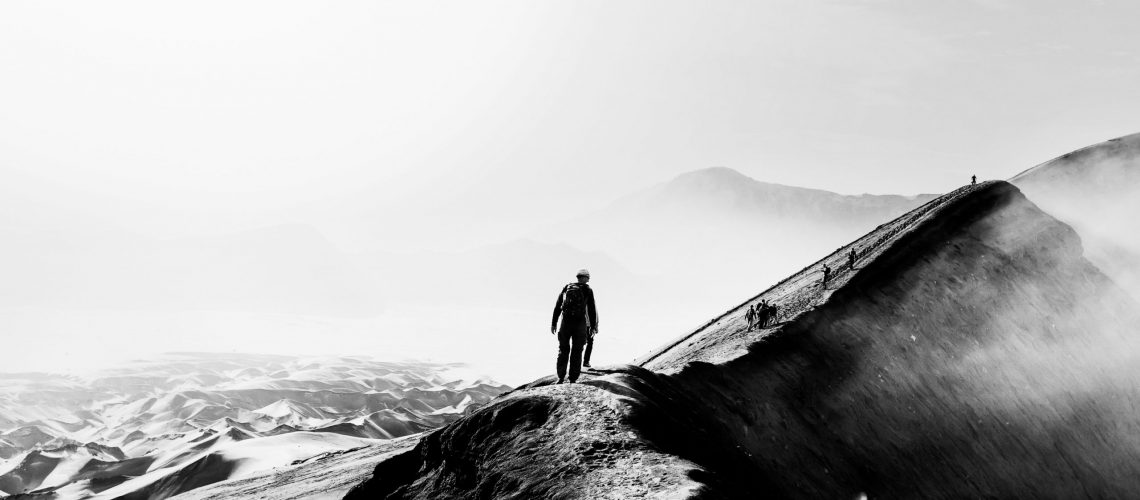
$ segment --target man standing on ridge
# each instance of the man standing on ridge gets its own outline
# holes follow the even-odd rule
[[[577,272],[577,282],[564,286],[557,299],[552,318],[551,333],[557,335],[559,346],[556,369],[559,383],[563,383],[567,376],[567,364],[569,361],[569,382],[577,382],[581,369],[583,346],[587,349],[587,367],[593,337],[597,332],[598,321],[593,292],[588,285],[590,274],[588,270],[582,269]],[[557,328],[559,316],[562,317],[561,328]]]

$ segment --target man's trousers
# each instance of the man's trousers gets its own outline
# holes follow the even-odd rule
[[[569,381],[574,383],[578,379],[581,369],[583,349],[588,339],[588,333],[585,323],[569,324],[564,321],[558,333],[559,346],[557,360],[556,370],[559,380],[565,379],[567,375],[567,365],[569,362]]]

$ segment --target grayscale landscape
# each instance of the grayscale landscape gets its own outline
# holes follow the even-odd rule
[[[0,499],[69,500],[261,499],[276,500],[914,498],[1140,498],[1140,161],[1140,5],[1114,0],[969,0],[961,2],[730,0],[699,4],[674,0],[543,2],[375,2],[65,0],[0,3]]]

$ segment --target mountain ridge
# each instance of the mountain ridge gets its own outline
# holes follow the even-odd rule
[[[863,251],[855,269],[846,272],[842,248],[687,336],[640,360],[642,365],[597,369],[585,383],[559,387],[549,377],[522,387],[450,426],[427,435],[415,449],[379,464],[372,478],[345,498],[460,498],[467,494],[537,498],[590,498],[636,493],[653,498],[717,498],[874,496],[940,498],[999,494],[1097,491],[1110,497],[1140,489],[1127,473],[1133,450],[1114,444],[1112,421],[1087,417],[1060,421],[1022,408],[1068,401],[1098,405],[1117,417],[1128,402],[1112,403],[1081,387],[1082,373],[1097,366],[1128,366],[1130,349],[1119,349],[1121,357],[1098,360],[1099,346],[1136,347],[1120,330],[1140,319],[1137,304],[1081,256],[1080,239],[1073,230],[1041,211],[1012,185],[999,181],[961,188],[880,227],[853,243]],[[779,325],[748,332],[742,315],[746,306],[765,298],[785,309]],[[1121,372],[1114,370],[1099,388],[1121,398]],[[1048,389],[1016,391],[1020,380],[1036,377],[1049,383]],[[966,438],[972,432],[981,443],[996,443],[979,459]],[[1065,354],[1080,355],[1075,366],[1059,368],[1047,362]],[[1051,473],[1062,460],[1094,464]],[[818,272],[824,262],[836,272],[825,287]],[[1063,447],[1055,447],[1033,437],[1048,432]],[[477,456],[461,456],[461,444],[481,450]],[[992,353],[1013,351],[1012,361]],[[984,416],[976,425],[963,415]],[[988,369],[998,376],[979,376]]]

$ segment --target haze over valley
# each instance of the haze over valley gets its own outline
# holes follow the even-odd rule
[[[1140,29],[1140,3],[1111,0],[970,0],[959,2],[728,0],[702,4],[675,0],[542,2],[196,1],[0,1],[0,497],[16,500],[262,500],[915,498],[1140,498],[1140,376]]]

